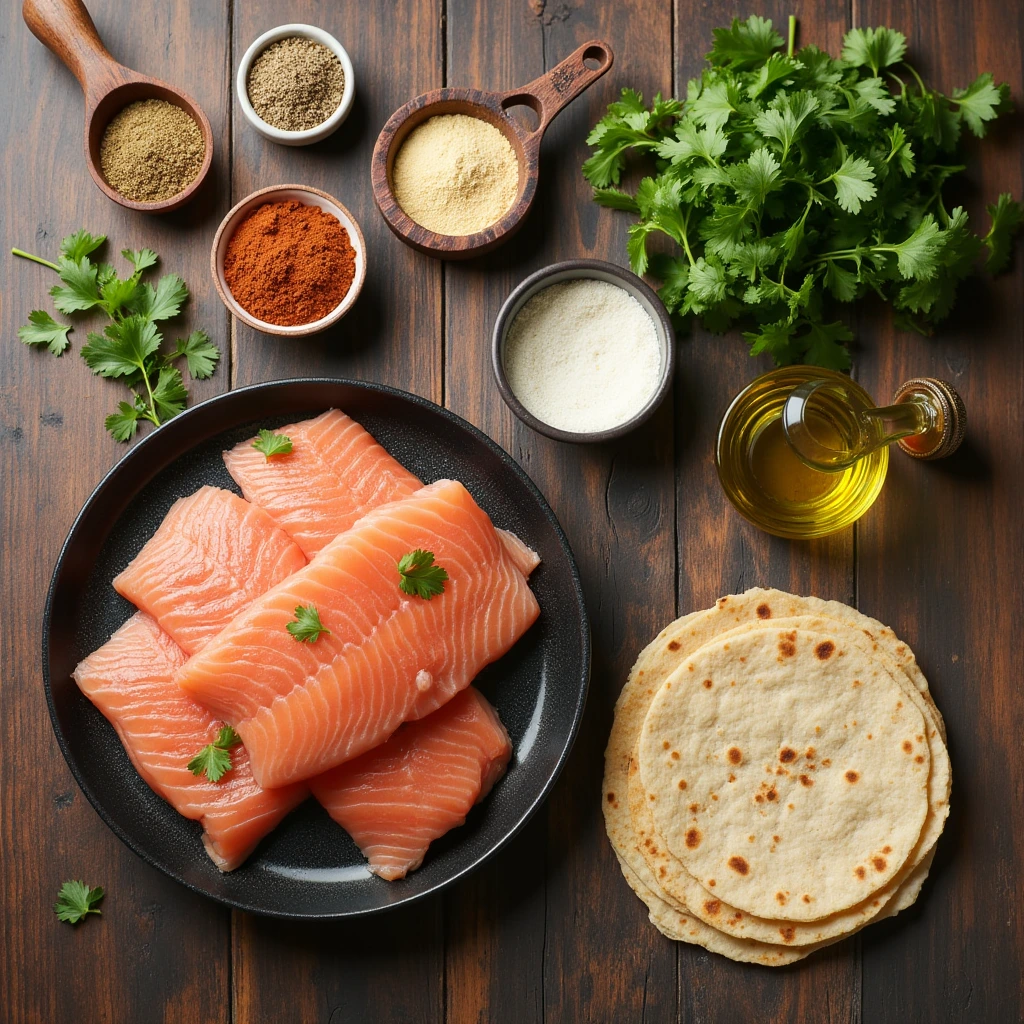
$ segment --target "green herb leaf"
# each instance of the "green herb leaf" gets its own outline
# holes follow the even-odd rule
[[[137,396],[135,404],[124,401],[118,403],[118,412],[108,415],[104,422],[105,427],[118,442],[125,442],[133,438],[136,434],[141,413],[144,413],[145,409],[140,410],[137,406],[139,400]]]
[[[232,727],[225,725],[220,730],[216,739],[201,750],[188,762],[187,767],[196,776],[205,774],[210,782],[217,783],[233,766],[230,752],[231,748],[241,743],[241,739]]]
[[[175,359],[185,356],[189,375],[195,379],[205,379],[212,376],[220,357],[220,351],[210,340],[208,335],[203,330],[195,330],[185,339],[177,339],[175,351],[170,358]]]
[[[97,268],[85,257],[75,260],[62,256],[58,262],[59,276],[64,286],[56,285],[51,288],[50,293],[58,310],[66,314],[89,309],[101,302],[97,278]]]
[[[399,576],[399,588],[406,594],[428,600],[444,592],[444,584],[450,577],[444,568],[434,565],[434,553],[417,549],[402,556],[397,565]]]
[[[158,261],[158,256],[152,249],[144,248],[137,251],[127,249],[123,249],[120,254],[132,264],[134,271],[136,275],[140,274],[145,270],[155,265]]]
[[[297,606],[294,612],[295,620],[287,623],[286,629],[296,641],[312,643],[316,642],[322,634],[330,635],[331,631],[322,624],[318,610],[313,604],[305,606]]]
[[[134,278],[123,280],[115,276],[104,281],[100,287],[100,292],[103,308],[111,318],[118,316],[124,306],[131,302],[139,286],[138,281]]]
[[[90,887],[80,880],[71,880],[63,882],[53,909],[60,921],[76,924],[82,920],[90,913],[101,914],[98,904],[105,896],[103,887]]]
[[[82,348],[82,355],[90,369],[98,375],[110,378],[129,377],[143,370],[149,356],[156,352],[160,341],[160,336],[154,324],[137,315],[131,316],[120,322],[109,324],[102,334],[88,333],[88,344]]]
[[[954,104],[958,105],[960,114],[971,130],[977,137],[983,137],[986,131],[985,123],[994,119],[1008,100],[1008,90],[1006,86],[996,86],[990,71],[980,74],[966,89],[954,89],[952,96]]]
[[[986,267],[990,273],[997,273],[1005,269],[1009,263],[1012,249],[1012,240],[1024,221],[1024,205],[1013,200],[1009,193],[1001,193],[995,205],[988,205],[987,209],[992,221],[991,226],[983,241],[989,252]]]
[[[83,228],[73,234],[65,237],[62,241],[60,247],[60,255],[74,262],[78,262],[99,248],[106,240],[106,235],[92,235]]]
[[[152,390],[152,400],[158,417],[162,421],[172,418],[184,409],[188,394],[183,382],[181,373],[176,367],[160,367],[156,384]]]
[[[268,462],[272,456],[290,454],[293,449],[292,440],[286,435],[276,433],[267,429],[260,429],[257,438],[252,443],[252,447],[264,454]]]
[[[862,204],[874,198],[877,191],[872,181],[875,176],[874,170],[869,162],[864,158],[847,155],[838,169],[827,179],[836,186],[836,199],[841,208],[852,214],[860,213]]]
[[[774,31],[771,20],[754,15],[743,22],[734,17],[730,28],[713,29],[714,46],[706,56],[709,62],[736,70],[753,67],[767,61],[772,52],[783,45],[783,39]]]
[[[48,312],[41,310],[32,310],[28,317],[29,323],[19,328],[17,333],[19,337],[26,345],[45,345],[52,354],[59,356],[65,351],[69,344],[68,334],[72,329],[72,325],[63,325],[54,320]]]
[[[171,318],[177,315],[189,295],[187,287],[180,277],[174,274],[168,274],[160,278],[155,288],[147,283],[141,284],[132,299],[131,308],[138,314],[151,321],[157,321]]]
[[[885,27],[878,28],[853,29],[843,38],[842,59],[851,66],[866,66],[871,68],[873,74],[877,76],[879,71],[902,60],[906,50],[906,37],[901,33]]]

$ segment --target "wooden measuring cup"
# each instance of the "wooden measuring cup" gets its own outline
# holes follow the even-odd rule
[[[535,197],[539,171],[539,151],[543,135],[554,117],[569,103],[610,69],[614,57],[609,45],[595,39],[584,44],[546,74],[519,88],[503,93],[463,88],[443,88],[420,95],[396,111],[384,126],[376,142],[371,165],[371,176],[375,202],[392,231],[410,246],[429,255],[449,259],[463,259],[489,252],[513,235],[525,219]],[[516,201],[500,220],[475,234],[459,236],[438,234],[414,222],[400,207],[393,192],[393,162],[404,140],[415,127],[434,116],[444,114],[464,114],[483,119],[498,128],[510,142],[519,164],[519,180]],[[531,131],[507,113],[510,106],[528,105],[538,117],[537,127]]]
[[[116,61],[103,45],[90,15],[81,0],[24,0],[22,12],[25,21],[32,33],[62,61],[77,78],[84,92],[85,152],[87,166],[97,185],[110,199],[129,209],[153,213],[163,213],[180,207],[192,197],[208,173],[212,163],[213,137],[208,120],[196,101],[186,94],[156,79],[142,75]],[[198,175],[183,191],[167,199],[154,202],[136,202],[118,193],[104,180],[100,167],[100,146],[105,128],[113,116],[129,103],[147,99],[160,99],[171,103],[185,111],[200,127],[204,144],[204,159]]]

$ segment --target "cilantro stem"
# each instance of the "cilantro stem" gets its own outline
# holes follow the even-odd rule
[[[928,95],[930,91],[924,84],[922,79],[913,67],[904,61],[902,66],[907,68],[913,76],[916,81],[922,96]]]
[[[695,261],[688,242],[687,230],[690,211],[688,210],[682,221],[681,242],[688,259],[691,266],[695,266]]]
[[[59,272],[60,268],[57,264],[15,247],[11,249],[12,254],[32,261],[45,266],[55,271]]]
[[[792,58],[794,53],[795,36],[797,20],[795,15],[789,15],[788,20],[788,33],[787,56]]]

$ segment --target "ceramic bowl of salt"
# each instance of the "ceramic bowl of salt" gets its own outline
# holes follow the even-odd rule
[[[674,332],[668,313],[655,292],[637,276],[617,265],[603,261],[579,259],[553,264],[526,278],[506,299],[495,322],[492,339],[492,367],[501,398],[522,422],[548,437],[567,442],[592,443],[620,438],[649,420],[672,387],[675,356]]]

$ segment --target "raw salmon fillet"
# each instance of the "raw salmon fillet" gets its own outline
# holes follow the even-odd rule
[[[374,509],[320,552],[312,562],[259,598],[182,667],[176,677],[180,687],[241,733],[257,782],[266,787],[280,786],[319,774],[384,742],[402,722],[428,715],[466,687],[484,666],[502,656],[539,616],[539,606],[527,582],[487,517],[461,483],[443,480],[417,490],[412,496]],[[405,595],[399,588],[398,559],[417,548],[431,551],[450,577],[443,594],[428,600]],[[313,643],[297,642],[285,629],[298,605],[314,605],[329,632]]]
[[[331,410],[315,418],[286,426],[276,431],[292,439],[292,453],[268,459],[253,447],[250,439],[223,454],[227,469],[248,500],[264,509],[298,544],[309,559],[374,507],[412,495],[423,483],[392,457],[362,426],[339,410]],[[498,533],[523,574],[529,576],[541,558],[513,534],[499,529]]]
[[[127,568],[112,581],[117,592],[157,620],[161,628],[188,654],[194,654],[257,597],[307,564],[302,551],[265,511],[226,490],[206,485],[191,496],[175,501],[157,531]]]
[[[386,880],[396,880],[420,866],[431,842],[463,823],[470,808],[485,797],[505,770],[512,752],[509,737],[491,704],[471,685],[430,716],[402,726],[386,743],[310,781],[314,795],[337,823],[347,830],[369,862],[370,870]]]
[[[374,507],[411,495],[422,483],[384,450],[361,425],[335,408],[317,417],[279,428],[274,432],[286,435],[292,440],[292,453],[265,458],[248,440],[237,445],[222,455],[228,470],[248,500],[266,510],[310,558]]]
[[[133,763],[147,784],[186,818],[200,821],[204,830],[203,842],[208,854],[221,870],[230,871],[240,865],[281,819],[308,796],[308,788],[302,783],[266,792],[255,783],[244,746],[235,746],[231,751],[233,766],[217,783],[191,773],[186,764],[219,734],[219,721],[181,691],[172,677],[186,661],[186,655],[148,614],[137,612],[101,647],[78,665],[73,676],[82,691],[113,725]]]

